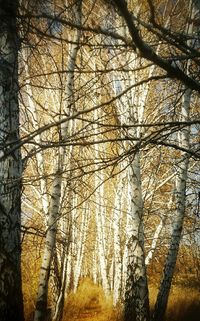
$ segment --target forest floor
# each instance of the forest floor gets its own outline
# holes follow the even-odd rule
[[[85,281],[81,283],[76,294],[70,294],[67,300],[65,309],[64,314],[63,321],[115,321],[120,320],[117,315],[118,314],[117,309],[113,309],[111,297],[105,298],[102,288],[97,285],[93,284],[90,279],[86,279]]]
[[[80,284],[76,293],[69,294],[66,302],[62,321],[123,321],[122,312],[122,308],[119,306],[113,308],[111,297],[105,297],[102,287],[95,284],[88,278],[85,278]],[[200,321],[200,290],[199,285],[194,286],[190,285],[186,285],[174,284],[171,291],[165,320],[162,321]],[[25,300],[26,321],[33,321],[33,313],[29,311],[33,311],[33,302],[35,301],[29,299],[28,301]],[[154,306],[157,293],[154,282],[149,286],[150,294],[150,304],[151,308]],[[34,297],[29,293],[32,299]]]
[[[101,321],[110,320],[110,309],[108,309],[102,308],[102,307],[99,303],[94,301],[90,303],[90,306],[86,307],[75,314],[71,320],[82,321]]]
[[[92,283],[92,280],[87,279],[79,285],[77,293],[69,295],[64,314],[63,321],[122,321],[122,309],[118,307],[114,309],[112,305],[112,298],[105,298],[102,288]],[[174,286],[172,289],[169,300],[165,321],[199,321],[200,311],[200,293],[199,289],[186,287]],[[152,284],[150,288],[150,303],[151,307],[154,305],[157,292]]]

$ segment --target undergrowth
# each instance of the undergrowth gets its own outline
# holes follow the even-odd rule
[[[77,292],[69,294],[66,300],[62,321],[123,321],[122,310],[122,306],[113,307],[112,302],[112,296],[106,297],[101,286],[93,283],[89,278],[85,278],[80,283]],[[173,285],[170,295],[166,315],[164,321],[198,321],[200,314],[200,292],[198,288],[190,287],[182,287],[175,285]],[[31,292],[30,292],[27,298],[25,296],[25,307],[26,321],[32,321],[33,315],[33,292],[35,295],[35,289]],[[152,311],[157,295],[157,290],[153,283],[149,286],[150,302],[150,306]],[[23,295],[27,296],[28,290],[27,285],[23,287],[26,288]]]
[[[65,305],[63,321],[70,321],[82,319],[82,318],[91,320],[100,321],[108,321],[114,320],[114,310],[112,306],[112,297],[105,297],[102,287],[99,286],[93,283],[89,278],[85,278],[85,279],[81,281],[77,292],[69,294]]]
[[[167,310],[166,314],[165,321],[198,321],[200,318],[200,292],[198,289],[181,287],[174,287],[171,292],[169,299]]]
[[[63,320],[61,321],[75,321],[73,320],[82,321],[82,320],[89,321],[123,321],[122,310],[122,306],[112,307],[112,297],[106,298],[101,287],[93,283],[90,279],[86,278],[81,283],[76,293],[70,294],[66,302]],[[200,305],[199,290],[196,288],[183,287],[173,286],[171,291],[166,314],[164,321],[198,321],[200,314]],[[157,291],[156,286],[150,285],[150,306],[152,311],[156,299]]]

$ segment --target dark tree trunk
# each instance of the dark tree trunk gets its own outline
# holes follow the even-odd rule
[[[20,206],[21,190],[21,175],[22,171],[21,156],[19,148],[14,148],[19,142],[19,117],[18,94],[18,42],[16,22],[16,15],[18,7],[18,1],[10,0],[0,0],[0,94],[0,321],[21,321],[24,319],[23,314],[23,305],[21,283],[21,278],[20,259],[21,255],[20,236],[20,218],[21,210]]]

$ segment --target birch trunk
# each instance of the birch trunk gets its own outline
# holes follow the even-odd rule
[[[66,229],[64,228],[65,238],[67,234],[68,236],[67,248],[63,248],[63,272],[61,269],[61,289],[60,289],[55,307],[55,312],[53,316],[53,321],[57,321],[61,320],[63,315],[64,301],[66,290],[69,285],[70,287],[71,278],[73,274],[73,269],[72,265],[73,259],[73,253],[69,253],[72,251],[73,225],[73,215],[74,217],[73,208],[73,201],[74,201],[71,182],[71,177],[72,173],[70,169],[69,177],[68,181],[63,183],[68,185],[67,192],[67,199],[68,197],[67,205],[68,211],[66,220],[66,215],[62,219]],[[74,71],[76,67],[76,61],[78,53],[81,34],[81,31],[77,29],[72,37],[72,42],[71,47],[69,51],[69,57],[67,69],[68,71],[66,85],[66,98],[65,102],[64,113],[69,116],[73,114],[75,108],[74,93]],[[75,20],[78,25],[81,25],[82,21],[82,0],[74,1],[72,8]],[[76,125],[71,122],[61,124],[61,136],[63,140],[71,133],[72,134],[75,129]],[[71,146],[68,150],[68,154],[66,157],[67,151],[65,148],[64,155],[64,164],[68,163],[68,167],[71,167],[70,163],[73,158],[73,147]]]
[[[16,18],[18,7],[18,1],[7,0],[6,3],[1,1],[0,8],[1,23],[0,28],[0,147],[0,227],[0,317],[1,321],[8,321],[12,320],[21,321],[24,319],[23,314],[23,305],[21,285],[21,267],[20,269],[21,253],[20,227],[21,221],[21,185],[22,167],[20,149],[16,147],[19,142],[19,128],[18,81],[18,50],[19,40],[17,35]]]
[[[78,241],[77,242],[77,253],[76,262],[74,268],[74,292],[76,292],[81,274],[81,272],[83,257],[85,249],[85,245],[87,233],[88,223],[88,215],[89,211],[87,207],[83,212],[82,215],[82,219],[80,227],[80,233],[79,231],[80,236]]]
[[[96,169],[95,176],[95,204],[97,204],[95,210],[95,214],[97,234],[97,253],[99,266],[99,270],[103,288],[106,295],[108,295],[110,290],[109,286],[108,277],[107,265],[106,248],[106,239],[105,220],[105,216],[104,195],[105,191],[104,190],[104,171],[98,169],[98,165],[95,165],[95,171]],[[95,146],[95,159],[96,161],[101,158],[102,149],[98,143]],[[95,109],[94,114],[94,119],[98,124],[98,120],[102,118],[102,112]],[[98,131],[98,125],[96,124],[94,125],[95,139],[99,138]]]
[[[119,229],[121,212],[122,208],[121,209],[120,203],[122,196],[122,190],[123,186],[119,183],[118,189],[116,192],[115,206],[114,208],[113,219],[114,239],[114,246],[113,271],[113,302],[115,306],[119,300],[120,296],[121,280],[121,266],[122,268],[121,255],[120,238]]]
[[[186,192],[186,185],[188,174],[189,156],[186,152],[182,152],[180,160],[177,167],[176,186],[175,196],[176,206],[176,211],[175,216],[172,227],[172,232],[170,245],[165,264],[157,298],[153,315],[153,321],[159,321],[163,319],[166,309],[171,285],[178,254],[179,246],[181,240],[181,236],[185,214]],[[181,121],[188,121],[190,114],[190,108],[191,96],[192,92],[191,89],[186,88],[183,97],[182,105],[181,110]],[[190,131],[188,127],[186,127],[180,132],[179,141],[179,146],[189,150],[190,146]],[[191,34],[193,30],[193,26],[190,24],[188,27],[188,33]],[[188,62],[187,71],[189,71],[190,62]],[[195,14],[192,8],[192,16]]]
[[[29,51],[27,50],[25,53],[25,48],[22,54],[23,59],[25,75],[27,79],[26,84],[26,92],[29,108],[32,115],[32,123],[34,130],[39,129],[39,118],[38,114],[37,107],[33,100],[34,94],[31,86],[29,69],[28,62]],[[46,218],[48,214],[48,212],[49,202],[47,194],[47,185],[45,177],[44,163],[44,159],[42,151],[40,153],[36,153],[37,167],[38,173],[41,178],[39,182],[40,184],[40,193],[39,193],[41,198],[42,208]],[[34,140],[38,145],[41,144],[41,137],[42,136],[38,135],[34,138]]]
[[[139,155],[140,154],[136,153],[130,165],[129,180],[129,197],[131,202],[131,206],[129,214],[130,216],[130,222],[129,220],[130,228],[129,235],[131,235],[128,241],[128,255],[127,278],[126,282],[125,305],[125,321],[130,321],[134,320],[139,321],[144,321],[149,320],[149,308],[148,289],[146,271],[145,265],[144,246],[143,218],[143,204],[141,187],[140,166]]]
[[[67,254],[66,256],[65,254],[63,264],[61,272],[61,286],[60,286],[58,298],[56,304],[54,313],[52,319],[53,321],[56,320],[62,320],[63,313],[64,303],[66,284],[67,279],[66,277],[68,270],[68,262],[69,262]],[[68,250],[67,253],[68,255]]]
[[[62,176],[59,169],[56,174],[53,182],[52,191],[52,195],[49,210],[49,216],[48,220],[47,225],[48,226],[46,235],[45,246],[42,263],[40,273],[39,280],[39,284],[37,298],[34,320],[41,321],[45,318],[47,310],[48,288],[48,283],[50,274],[51,262],[52,264],[53,251],[55,247],[57,227],[60,200]]]
[[[147,254],[145,260],[145,265],[149,265],[152,259],[154,253],[156,249],[157,244],[161,233],[164,225],[164,219],[162,218],[161,217],[160,222],[157,226],[155,232],[153,236],[153,238],[150,249]]]
[[[169,249],[163,274],[163,278],[160,285],[160,288],[156,304],[154,315],[154,321],[161,320],[165,312],[174,271],[175,266],[180,242],[183,223],[185,213],[186,189],[187,173],[188,169],[189,157],[185,154],[181,163],[179,166],[176,181],[176,201],[177,205],[176,212],[176,216],[172,228],[172,234],[171,241]],[[189,133],[186,128],[182,133],[182,141],[180,145],[185,148],[189,149]],[[184,96],[184,108],[187,114],[189,111],[191,90],[187,90]]]
[[[58,292],[56,302],[52,319],[53,321],[57,321],[62,320],[63,315],[64,303],[65,296],[67,287],[69,285],[72,272],[71,266],[72,262],[72,257],[71,250],[73,239],[72,241],[73,219],[73,207],[71,199],[74,200],[72,191],[68,190],[66,194],[69,199],[70,197],[70,202],[68,199],[67,206],[67,211],[61,219],[61,227],[62,233],[61,231],[62,249],[61,257],[60,276],[59,274],[60,281],[60,285],[58,289]]]
[[[153,318],[154,321],[162,320],[164,316],[168,300],[169,293],[177,258],[183,224],[185,213],[186,191],[186,185],[189,161],[189,157],[186,153],[182,153],[182,159],[180,164],[178,165],[176,181],[176,209],[175,218],[173,222],[172,229],[172,234],[169,249],[166,260],[165,266],[163,272],[163,276],[161,281]],[[187,121],[189,116],[190,99],[191,95],[191,90],[187,89],[184,95],[184,100],[182,108],[182,113],[184,121]],[[182,130],[181,137],[180,146],[184,148],[189,149],[189,129],[185,128],[186,129]]]
[[[61,195],[62,178],[62,174],[66,161],[70,158],[65,148],[61,146],[58,151],[58,162],[54,180],[53,187],[51,195],[51,200],[50,207],[48,213],[48,227],[43,258],[43,262],[41,268],[39,280],[39,284],[34,321],[41,321],[44,319],[47,309],[48,285],[52,260],[53,252],[55,248],[57,229],[57,224],[59,217],[59,211]],[[66,91],[65,106],[64,111],[66,115],[70,115],[73,113],[74,101],[74,97],[73,93],[74,87],[74,72],[76,59],[79,47],[80,36],[81,34],[80,30],[77,30],[75,35],[73,44],[71,46],[70,54],[68,64],[68,74],[66,84]],[[76,2],[73,7],[73,8],[77,23],[81,23],[81,1]],[[65,140],[70,131],[70,125],[68,121],[61,125],[61,139]],[[61,304],[63,307],[63,301],[64,291],[61,284],[62,292],[61,290],[62,297],[57,302],[57,304]],[[61,307],[56,306],[56,311],[59,311],[58,319],[62,314]],[[62,280],[65,290],[66,279]],[[54,321],[57,317],[54,314]]]
[[[109,287],[107,271],[107,261],[106,254],[105,233],[105,214],[104,205],[102,201],[104,197],[103,175],[101,171],[96,174],[95,183],[95,185],[97,189],[96,196],[96,203],[97,205],[95,213],[96,217],[97,239],[98,260],[99,264],[99,268],[102,281],[102,286],[107,296],[109,293]],[[96,146],[96,149],[98,149],[98,146]]]
[[[121,238],[122,231],[121,230],[121,224],[125,209],[125,201],[126,203],[125,196],[125,191],[126,193],[125,186],[126,172],[122,172],[118,177],[115,199],[113,214],[113,231],[114,235],[113,239],[114,243],[113,246],[114,246],[113,269],[113,304],[116,305],[121,299],[122,301],[123,294],[122,296],[123,288],[123,277],[125,277],[123,274],[123,262]]]
[[[145,258],[145,264],[146,266],[149,265],[152,259],[158,243],[160,238],[161,238],[161,234],[166,222],[167,217],[167,213],[164,213],[166,214],[162,216],[164,217],[160,217],[160,221],[156,228],[156,229],[154,233],[151,245],[149,250]],[[172,196],[171,199],[167,206],[169,213],[173,210],[171,208],[172,202]]]
[[[77,195],[74,196],[72,190],[69,191],[69,196],[71,200],[70,202],[69,213],[68,223],[70,226],[68,230],[69,232],[69,241],[70,243],[68,255],[68,269],[67,286],[69,291],[74,291],[75,271],[74,267],[75,265],[75,259],[77,252],[77,243],[78,235],[77,237],[78,232],[77,227],[77,220],[78,216],[77,211]],[[71,184],[69,188],[73,187],[72,186]]]
[[[126,274],[125,297],[125,304],[124,313],[125,321],[129,321],[138,320],[142,321],[149,320],[149,308],[148,289],[145,263],[144,244],[143,215],[143,204],[141,183],[140,162],[140,153],[137,148],[132,142],[128,142],[124,147],[126,149],[132,149],[132,155],[129,156],[128,161],[129,165],[128,170],[128,181],[127,220],[127,236],[125,254],[122,260],[127,264]],[[128,92],[125,97],[121,97],[117,109],[118,107],[119,120],[121,124],[129,124],[142,123],[143,119],[144,109],[149,89],[149,85],[145,86],[140,86]],[[129,81],[123,79],[123,75],[121,75],[120,87],[118,80],[117,84],[121,91],[137,82],[140,75],[130,73],[129,77]],[[139,140],[142,134],[139,128],[132,128],[129,132],[129,136]],[[138,61],[135,59],[132,67],[133,69],[137,68]],[[149,75],[151,76],[153,72],[152,67],[149,71]]]
[[[126,272],[122,271],[126,274],[125,297],[125,302],[124,315],[125,321],[129,321],[138,320],[142,321],[149,320],[149,307],[148,290],[146,270],[145,264],[144,243],[143,218],[143,204],[141,184],[140,163],[140,154],[136,147],[132,157],[130,154],[128,161],[129,162],[128,173],[128,191],[127,228],[126,247],[123,259],[123,268],[125,263],[127,265]],[[133,124],[137,122],[142,122],[145,104],[149,86],[146,88],[139,88],[137,93],[135,89],[128,93],[126,97],[121,97],[118,107],[119,119],[121,124]],[[130,83],[127,84],[122,78],[120,86],[120,91],[124,90],[128,84],[128,86],[137,81],[136,75],[130,75]],[[130,137],[139,138],[141,134],[139,129],[134,128],[129,133]],[[134,148],[133,143],[129,143],[123,148]],[[151,69],[149,73],[153,73]],[[128,107],[124,110],[124,106]],[[134,64],[133,69],[136,67]]]
[[[144,243],[143,216],[143,204],[141,184],[140,161],[140,152],[136,149],[132,156],[130,155],[128,160],[129,164],[128,171],[128,182],[127,219],[127,231],[126,229],[127,236],[125,254],[123,258],[123,262],[126,263],[127,269],[122,273],[126,273],[125,298],[125,304],[124,313],[125,321],[139,320],[142,321],[149,320],[149,305],[148,290],[146,270],[145,264]],[[123,116],[126,123],[130,124],[136,122],[138,120],[142,121],[145,101],[146,99],[147,92],[145,89],[144,95],[139,102],[134,101],[135,97],[135,92],[130,93],[128,104],[129,108],[126,113],[126,117]],[[136,128],[131,131],[130,135],[133,137],[140,137],[141,133]],[[137,105],[138,110],[129,107]],[[127,147],[133,147],[129,142]]]

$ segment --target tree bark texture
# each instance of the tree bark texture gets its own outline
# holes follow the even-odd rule
[[[8,321],[12,320],[19,321],[23,321],[23,305],[21,283],[21,270],[20,266],[21,256],[20,224],[21,220],[21,185],[22,167],[20,149],[16,147],[19,142],[19,117],[18,94],[18,54],[19,40],[17,34],[16,18],[18,6],[18,1],[0,1],[0,99],[0,321]]]
[[[125,305],[125,321],[145,321],[149,320],[149,305],[148,290],[146,270],[145,266],[144,245],[143,218],[143,206],[141,186],[140,169],[139,154],[137,153],[132,161],[130,165],[129,180],[129,196],[131,201],[130,216],[129,222],[130,226],[128,245],[128,255],[127,278],[126,282]]]
[[[149,320],[149,304],[147,278],[145,264],[144,241],[143,218],[143,203],[141,181],[140,153],[137,145],[132,142],[128,142],[124,146],[125,149],[132,150],[127,160],[129,165],[128,170],[128,199],[126,239],[126,255],[125,259],[127,268],[126,275],[125,298],[125,306],[124,313],[125,321],[144,321]],[[120,98],[120,102],[117,107],[118,111],[117,112],[120,123],[130,124],[141,123],[143,120],[144,109],[148,92],[149,86],[148,84],[147,87],[141,86],[133,89],[128,92],[127,95]],[[123,79],[123,75],[120,76],[121,81],[116,83],[121,91],[128,87],[130,87],[139,80],[140,74],[130,72],[129,79]],[[129,130],[129,136],[137,140],[139,140],[142,134],[140,128],[133,128]],[[133,69],[137,68],[136,61],[133,61]],[[153,70],[148,71],[152,74]]]
[[[58,172],[55,176],[53,183],[52,190],[52,196],[50,204],[49,212],[48,225],[45,243],[45,247],[43,257],[40,273],[39,279],[39,283],[35,314],[34,319],[36,321],[43,321],[46,315],[47,311],[48,289],[48,283],[50,274],[50,270],[52,261],[53,253],[55,247],[57,227],[59,208],[60,202],[61,186],[62,175]]]

